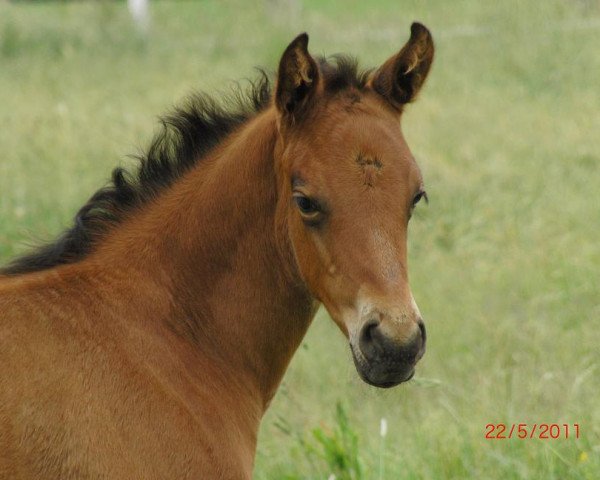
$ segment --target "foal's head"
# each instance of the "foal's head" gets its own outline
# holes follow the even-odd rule
[[[400,121],[403,106],[414,99],[428,74],[434,51],[432,37],[425,27],[416,23],[411,26],[411,37],[404,47],[374,72],[357,76],[354,67],[341,58],[335,66],[313,59],[307,51],[308,37],[303,33],[287,47],[280,61],[275,99],[278,116],[279,137],[276,150],[280,180],[278,215],[287,228],[298,271],[311,294],[323,303],[335,322],[348,337],[358,372],[365,381],[378,387],[389,387],[408,380],[412,377],[416,363],[424,355],[426,338],[424,324],[409,287],[407,267],[407,228],[412,211],[425,194],[421,173],[402,135]]]

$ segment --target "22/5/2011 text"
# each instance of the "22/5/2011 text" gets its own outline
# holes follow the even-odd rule
[[[566,423],[537,423],[531,424],[525,423],[511,424],[497,423],[499,424],[488,423],[485,427],[485,438],[498,440],[507,439],[557,439],[562,438],[566,439],[571,438],[580,439],[580,425],[577,423],[570,424]]]

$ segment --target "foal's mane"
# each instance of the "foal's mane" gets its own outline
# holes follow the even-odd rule
[[[44,270],[64,264],[74,263],[86,256],[111,228],[120,223],[128,213],[150,201],[205,157],[207,153],[233,131],[269,105],[272,93],[271,82],[263,70],[259,70],[260,74],[256,81],[249,81],[249,87],[244,90],[237,84],[231,93],[217,100],[203,93],[195,93],[188,97],[184,104],[160,119],[162,129],[155,136],[145,154],[136,156],[140,164],[133,174],[119,167],[113,170],[110,182],[104,187],[98,190],[75,215],[73,226],[66,230],[54,241],[16,259],[0,270],[0,274],[15,275]],[[349,88],[362,89],[365,85],[370,71],[358,72],[356,59],[338,54],[331,63],[324,58],[318,58],[326,89],[330,94]]]

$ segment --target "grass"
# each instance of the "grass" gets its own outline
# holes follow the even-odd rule
[[[224,80],[251,77],[254,64],[274,68],[282,49],[297,31],[309,31],[313,53],[351,52],[368,65],[378,65],[405,42],[411,20],[419,19],[431,28],[437,41],[437,56],[431,76],[419,101],[407,110],[403,123],[406,136],[422,167],[431,201],[411,222],[410,247],[411,285],[429,329],[428,351],[412,383],[389,391],[374,390],[358,381],[345,341],[321,310],[262,424],[254,478],[327,478],[331,464],[322,458],[340,424],[338,402],[346,404],[344,429],[356,438],[357,452],[342,448],[342,455],[360,455],[362,479],[379,479],[381,454],[386,479],[488,478],[493,479],[594,479],[600,470],[600,292],[600,233],[600,88],[600,6],[594,1],[500,2],[456,1],[267,1],[255,3],[239,1],[152,1],[152,26],[147,38],[135,34],[123,3],[101,1],[86,3],[34,2],[0,3],[0,261],[22,251],[32,238],[47,238],[59,232],[79,206],[108,176],[110,169],[149,141],[159,115],[193,88],[211,91],[223,88]],[[486,423],[580,423],[581,439],[555,440],[484,440]],[[379,429],[381,417],[386,417],[389,431],[382,451]],[[320,441],[309,433],[320,428],[324,431]],[[288,433],[279,428],[284,417]]]
[[[277,428],[286,435],[296,440],[297,448],[291,452],[300,460],[308,463],[311,477],[322,478],[334,478],[338,480],[363,480],[371,476],[365,475],[358,435],[349,420],[347,409],[342,402],[337,402],[335,410],[335,416],[333,425],[322,424],[312,429],[309,434],[295,430],[285,418],[279,418],[276,424]],[[298,480],[305,477],[295,465],[289,465],[286,471],[279,472],[278,477],[288,480]]]

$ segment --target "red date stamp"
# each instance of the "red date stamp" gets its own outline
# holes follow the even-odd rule
[[[531,424],[525,423],[512,424],[498,423],[496,424],[490,423],[485,426],[485,439],[494,439],[498,440],[511,439],[557,439],[562,438],[567,439],[571,438],[580,439],[580,425],[577,423],[535,423]]]

